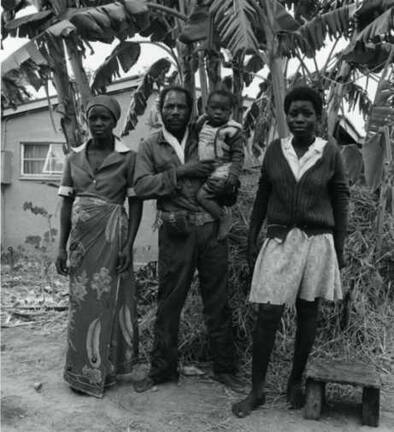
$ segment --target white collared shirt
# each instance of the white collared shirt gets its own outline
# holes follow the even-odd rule
[[[128,152],[132,150],[120,139],[120,138],[115,135],[114,136],[114,151],[121,153]],[[91,138],[87,140],[81,145],[77,147],[73,147],[71,150],[74,152],[78,153],[85,149],[88,143]]]
[[[163,135],[165,139],[171,146],[174,150],[180,161],[183,165],[185,162],[185,150],[186,144],[189,134],[189,130],[187,127],[185,133],[181,142],[179,142],[177,138],[166,129],[163,124],[162,129]]]
[[[292,144],[293,136],[281,139],[281,146],[283,154],[286,159],[297,182],[298,182],[305,173],[307,171],[316,164],[316,163],[322,156],[324,148],[327,143],[327,141],[319,137],[316,137],[313,143],[309,147],[305,154],[299,159],[297,155]]]

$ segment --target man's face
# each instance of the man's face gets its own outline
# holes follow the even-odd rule
[[[166,128],[169,132],[174,133],[180,132],[184,130],[189,120],[190,116],[190,110],[187,101],[186,96],[183,92],[171,90],[166,94],[163,105],[161,114],[163,122]]]

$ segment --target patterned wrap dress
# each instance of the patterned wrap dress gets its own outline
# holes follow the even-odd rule
[[[118,255],[127,239],[128,219],[123,205],[126,197],[134,196],[133,177],[136,154],[116,138],[114,151],[106,157],[99,169],[94,173],[91,168],[86,155],[87,143],[75,149],[67,158],[59,195],[73,197],[72,224],[69,241],[70,298],[66,361],[64,377],[72,388],[97,397],[102,397],[105,387],[114,383],[117,375],[130,373],[138,347],[138,337],[135,295],[135,285],[133,277],[132,266],[122,275],[117,274]]]

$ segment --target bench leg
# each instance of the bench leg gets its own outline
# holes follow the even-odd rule
[[[309,378],[306,383],[306,399],[304,413],[304,418],[309,419],[318,420],[320,417],[325,398],[325,383],[319,381],[315,381]]]
[[[363,387],[362,406],[362,424],[365,425],[377,427],[379,424],[379,416],[380,394],[380,390],[375,388],[367,387]]]

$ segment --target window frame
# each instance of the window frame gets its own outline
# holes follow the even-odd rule
[[[48,146],[47,154],[43,160],[44,164],[43,168],[44,168],[50,147],[52,144],[64,146],[65,142],[63,141],[57,141],[53,140],[49,141],[37,141],[39,140],[31,141],[27,141],[25,140],[20,142],[20,166],[19,173],[20,179],[33,180],[43,180],[60,179],[62,175],[62,172],[52,173],[43,173],[43,172],[35,174],[31,173],[25,173],[24,170],[25,154],[25,150],[26,146],[34,145],[38,146],[39,145],[44,145]],[[65,162],[66,155],[64,155],[64,160]]]

